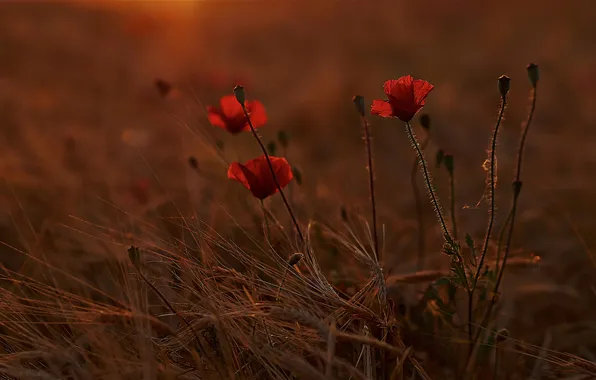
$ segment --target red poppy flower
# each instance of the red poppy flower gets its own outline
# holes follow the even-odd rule
[[[228,178],[239,182],[252,193],[254,197],[262,200],[271,195],[275,194],[278,190],[265,156],[261,156],[242,164],[235,162],[231,164],[228,170]],[[290,166],[285,158],[269,156],[278,184],[282,188],[288,185],[293,178],[293,174]]]
[[[221,98],[220,103],[220,108],[212,106],[207,107],[209,121],[212,125],[226,129],[230,133],[235,134],[250,130],[250,126],[242,108],[236,99],[235,95],[226,95]],[[267,119],[264,106],[258,101],[246,101],[245,106],[250,117],[252,124],[255,128],[262,126],[266,123]]]
[[[433,90],[434,86],[428,82],[420,79],[415,79],[408,75],[395,80],[389,80],[384,83],[384,91],[389,100],[374,100],[371,109],[371,114],[386,117],[396,117],[405,122],[409,122],[425,104],[426,97]]]

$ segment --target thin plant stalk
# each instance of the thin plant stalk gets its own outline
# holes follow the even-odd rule
[[[422,270],[424,266],[426,246],[426,237],[423,210],[423,205],[420,192],[417,181],[417,176],[419,164],[419,160],[417,156],[413,163],[410,180],[413,191],[415,203],[418,228],[418,270]],[[430,139],[428,136],[424,141],[421,142],[421,150],[424,151]]]
[[[527,134],[532,121],[536,105],[537,92],[536,87],[533,87],[531,95],[532,99],[531,106],[521,137],[517,155],[517,163],[515,177],[513,184],[513,197],[511,211],[511,217],[506,244],[504,249],[503,262],[500,267],[493,292],[494,296],[492,298],[484,318],[483,323],[486,323],[498,298],[496,295],[499,289],[506,267],[509,255],[517,211],[518,201],[522,186],[521,176],[521,172],[523,157],[523,153]]]
[[[377,227],[377,216],[375,196],[374,177],[373,160],[372,156],[371,137],[369,124],[365,116],[361,116],[365,134],[365,142],[366,146],[368,163],[369,181],[369,188],[371,203],[372,212],[373,238],[374,249],[376,258],[378,262],[381,262],[381,255],[379,249]]]
[[[510,250],[511,241],[517,208],[519,195],[521,191],[522,184],[521,179],[521,170],[526,137],[533,118],[534,111],[535,111],[537,92],[535,84],[531,94],[532,99],[530,108],[521,137],[517,155],[517,163],[515,177],[513,184],[513,198],[510,216],[508,236],[502,265],[500,266],[492,297],[488,307],[479,326],[480,326],[474,338],[476,345],[483,327],[487,324],[498,299],[497,293],[505,270]],[[468,357],[468,365],[472,358]]]
[[[449,231],[442,212],[440,204],[432,183],[432,178],[429,171],[428,166],[421,147],[415,136],[410,123],[406,121],[406,132],[413,146],[416,151],[419,162],[422,169],[424,180],[430,196],[433,207],[437,215],[441,229],[446,239],[449,243],[454,242]]]
[[[493,136],[491,141],[489,174],[490,178],[489,183],[489,194],[490,200],[489,219],[480,259],[476,271],[473,281],[471,285],[471,290],[468,294],[468,317],[470,318],[468,321],[468,336],[473,348],[472,336],[473,338],[473,322],[472,318],[473,310],[473,298],[477,283],[479,277],[487,254],[495,218],[495,211],[496,207],[495,196],[496,180],[495,182],[496,156],[496,148],[498,137],[499,128],[501,124],[507,103],[507,97],[504,93],[501,98],[501,103],[498,118],[493,132]]]
[[[241,105],[250,128],[253,135],[257,141],[265,157],[272,175],[275,184],[278,190],[286,208],[295,227],[297,231],[299,239],[304,246],[306,250],[309,250],[305,239],[301,229],[296,218],[292,209],[278,181],[274,170],[268,153],[260,138],[253,125],[246,107],[242,102]]]

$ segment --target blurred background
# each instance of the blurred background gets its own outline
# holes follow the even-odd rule
[[[165,216],[209,215],[211,223],[222,231],[245,215],[240,205],[250,201],[246,192],[225,178],[229,161],[246,161],[260,153],[250,134],[232,136],[208,124],[204,107],[216,103],[238,83],[244,83],[249,97],[264,102],[269,116],[269,125],[260,130],[265,142],[273,139],[281,128],[292,136],[286,158],[303,173],[303,186],[290,185],[302,219],[335,223],[344,204],[353,214],[368,217],[369,209],[362,129],[350,99],[354,94],[364,95],[368,103],[383,96],[383,81],[410,74],[435,84],[424,111],[432,117],[430,161],[439,147],[455,155],[460,229],[482,240],[486,217],[486,206],[475,207],[482,195],[485,177],[482,165],[499,106],[498,75],[511,76],[511,96],[499,144],[498,226],[504,221],[510,202],[510,181],[520,127],[528,112],[530,87],[525,68],[531,61],[541,66],[538,106],[527,144],[519,222],[513,244],[520,255],[537,255],[542,259],[538,268],[506,274],[504,291],[509,297],[500,323],[528,341],[540,343],[545,333],[577,321],[596,319],[595,297],[593,216],[596,211],[596,154],[593,144],[596,133],[596,27],[593,21],[596,4],[590,1],[506,0],[495,2],[426,0],[418,1],[211,1],[31,2],[5,1],[0,4],[0,201],[0,233],[2,261],[9,268],[26,270],[29,261],[14,249],[25,250],[85,276],[101,276],[89,267],[124,250],[114,248],[88,226],[108,226],[114,235],[136,232],[138,218],[158,223]],[[410,176],[414,155],[400,122],[372,117],[380,220],[385,226],[385,253],[396,273],[415,270],[416,224]],[[447,267],[438,238],[429,236],[427,269]],[[565,335],[567,339],[552,340],[559,350],[595,345],[589,334]],[[435,171],[436,188],[447,203],[447,176],[441,171]],[[154,87],[158,78],[173,84],[175,91],[164,97]],[[426,223],[431,232],[436,230],[431,208],[425,204]],[[198,158],[201,174],[196,173],[186,164],[190,154]],[[277,199],[270,200],[271,209],[283,220],[286,216]],[[218,139],[226,145],[223,158],[215,153]]]

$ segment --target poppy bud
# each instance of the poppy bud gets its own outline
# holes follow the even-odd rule
[[[445,155],[443,161],[444,163],[446,168],[450,175],[453,175],[454,169],[454,159],[453,155],[449,154],[446,154],[448,155]]]
[[[289,142],[289,137],[287,133],[283,130],[279,130],[277,135],[277,139],[280,144],[283,148],[286,148],[288,146]]]
[[[346,210],[345,207],[342,206],[340,210],[340,214],[342,221],[347,222],[348,222],[348,215]]]
[[[528,77],[533,87],[535,88],[539,79],[539,66],[533,63],[530,63],[527,67]]]
[[[138,247],[132,246],[127,250],[129,258],[129,259],[134,266],[138,268],[140,261],[140,251]]]
[[[502,97],[505,98],[510,88],[510,79],[509,77],[505,75],[501,75],[498,79],[498,89],[501,94]]]
[[[422,114],[419,119],[420,124],[426,131],[430,130],[431,120],[429,115],[425,113],[426,114]]]
[[[365,101],[363,96],[357,95],[352,98],[352,99],[357,111],[361,116],[365,116]]]
[[[269,154],[275,156],[276,154],[276,145],[274,141],[269,141],[267,145],[267,150]]]
[[[241,85],[236,85],[233,90],[237,101],[243,106],[244,106],[246,100],[244,87]]]
[[[443,149],[439,149],[437,152],[436,157],[436,167],[438,168],[443,164],[445,156],[445,153]]]
[[[498,344],[503,342],[509,338],[509,333],[507,329],[503,328],[498,331],[496,335],[496,343]]]
[[[172,90],[172,85],[164,80],[159,78],[157,79],[156,79],[154,83],[158,91],[161,96],[166,97]]]
[[[292,169],[293,176],[297,184],[300,185],[302,184],[302,175],[298,168],[294,167]]]
[[[198,169],[198,163],[197,159],[193,156],[191,156],[188,158],[188,162],[192,169]]]
[[[292,254],[288,260],[288,264],[291,266],[293,266],[295,265],[302,259],[304,255],[301,253],[294,253],[293,256]]]

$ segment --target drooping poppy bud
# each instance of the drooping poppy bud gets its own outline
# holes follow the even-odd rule
[[[358,113],[363,117],[365,116],[365,101],[363,96],[357,95],[355,96],[354,96],[352,100],[355,106]]]

